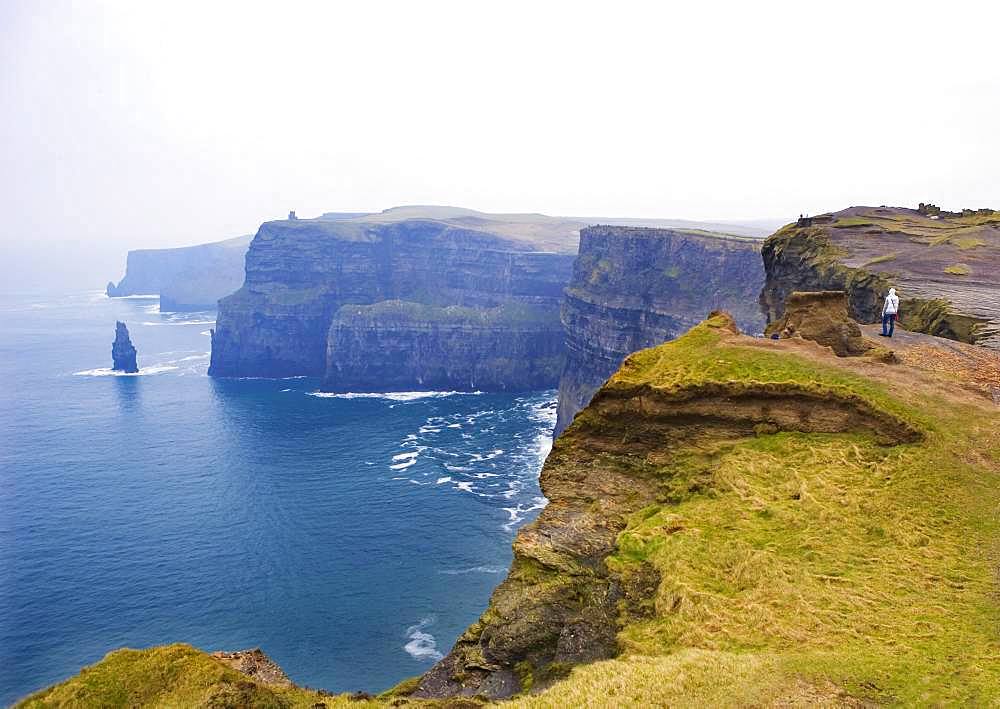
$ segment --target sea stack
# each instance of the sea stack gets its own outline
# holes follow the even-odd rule
[[[113,370],[129,373],[138,373],[136,350],[130,339],[128,330],[124,322],[116,321],[116,336],[112,346]]]

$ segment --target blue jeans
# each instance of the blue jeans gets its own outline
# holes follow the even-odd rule
[[[895,315],[886,313],[882,317],[882,335],[892,337],[894,331]]]

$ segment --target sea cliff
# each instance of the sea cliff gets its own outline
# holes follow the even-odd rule
[[[569,279],[578,237],[571,228],[546,240],[462,226],[444,220],[424,219],[382,220],[364,217],[345,221],[303,220],[268,222],[260,227],[247,255],[245,286],[222,301],[213,340],[210,374],[217,376],[318,376],[329,389],[340,390],[347,386],[376,391],[434,385],[452,389],[487,388],[511,389],[555,386],[562,355],[556,343],[562,337],[557,315],[563,287]],[[510,342],[501,341],[505,332],[517,336]],[[520,358],[521,367],[511,366],[511,357]],[[404,353],[410,344],[420,348]]]
[[[596,391],[630,353],[675,338],[701,320],[709,310],[725,309],[732,313],[742,328],[749,332],[762,332],[764,323],[755,300],[765,277],[759,256],[760,239],[698,231],[611,226],[595,226],[581,230],[580,250],[565,297],[561,315],[566,334],[567,360],[559,385],[559,403],[556,434],[562,431]]]
[[[223,241],[181,248],[132,250],[128,252],[126,274],[118,284],[109,283],[106,292],[109,297],[156,294],[160,296],[160,310],[165,311],[186,311],[215,309],[219,299],[237,290],[244,280],[244,259],[251,237],[247,235]]]
[[[880,316],[883,299],[889,287],[896,287],[901,298],[900,323],[906,329],[1000,349],[1000,212],[988,209],[949,214],[927,204],[918,209],[883,207],[856,207],[803,219],[783,227],[765,241],[762,253],[767,278],[759,299],[770,323],[781,317],[787,297],[792,291],[846,290],[852,316],[863,323],[875,322]]]
[[[259,652],[208,654],[184,645],[114,652],[79,675],[27,698],[21,706],[169,705],[174,706],[467,706],[510,697],[512,709],[572,706],[975,706],[995,704],[1000,696],[1000,667],[996,663],[998,604],[996,565],[1000,496],[1000,412],[990,392],[1000,381],[1000,352],[909,332],[893,343],[896,357],[844,356],[799,334],[778,340],[741,336],[732,317],[716,312],[679,339],[630,355],[555,443],[541,473],[541,486],[550,503],[534,522],[521,528],[514,541],[514,562],[483,614],[431,670],[379,696],[330,694],[297,688]],[[815,305],[841,318],[844,303],[828,295],[799,298],[797,308]]]

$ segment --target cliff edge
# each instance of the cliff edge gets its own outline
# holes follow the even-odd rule
[[[762,252],[767,279],[759,299],[769,323],[781,318],[788,295],[793,291],[846,290],[852,317],[866,324],[879,318],[883,299],[890,286],[896,287],[902,300],[900,323],[905,329],[1000,349],[1000,212],[989,209],[950,214],[926,204],[920,209],[853,207],[841,211],[803,219],[783,227],[765,241]]]
[[[581,229],[580,249],[560,312],[566,336],[567,360],[560,380],[556,435],[565,429],[598,389],[630,353],[673,339],[701,321],[707,312],[722,308],[733,314],[742,329],[752,333],[762,332],[765,323],[755,301],[764,280],[759,239],[707,232],[604,225]]]

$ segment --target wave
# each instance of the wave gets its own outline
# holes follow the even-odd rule
[[[501,508],[508,513],[510,518],[507,524],[504,525],[504,529],[510,531],[516,525],[524,519],[524,515],[532,511],[542,509],[549,503],[546,497],[536,497],[532,499],[532,504],[526,507],[521,505],[514,507]]]
[[[399,392],[355,392],[337,393],[316,391],[318,392],[308,392],[309,395],[321,398],[357,399],[366,398],[384,399],[392,401],[403,402],[429,398],[443,398],[452,396],[481,395],[481,391],[466,392],[458,391],[421,391]]]
[[[406,628],[406,636],[410,639],[403,647],[408,654],[415,659],[424,661],[428,660],[437,661],[443,659],[443,654],[437,650],[435,637],[423,630],[435,622],[433,617],[423,618],[418,624]]]
[[[211,336],[211,330],[204,330],[206,331],[202,331],[200,334],[204,336]]]
[[[503,567],[481,565],[463,569],[445,570],[441,570],[440,573],[447,575],[461,575],[473,573],[479,573],[498,574],[503,573],[508,570]]]
[[[418,457],[423,449],[422,448],[417,450],[408,452],[401,453],[396,455],[392,456],[392,461],[400,461]]]
[[[100,368],[75,372],[72,374],[75,376],[112,376],[131,377],[147,375],[154,375],[179,369],[176,365],[156,365],[148,367],[141,367],[137,373],[128,373],[107,368]]]
[[[413,465],[417,462],[415,458],[411,458],[403,462],[397,464],[389,465],[389,469],[394,470],[402,470],[407,468]]]
[[[193,320],[171,319],[159,322],[150,322],[146,321],[140,323],[145,326],[179,325],[216,325],[216,320]]]

